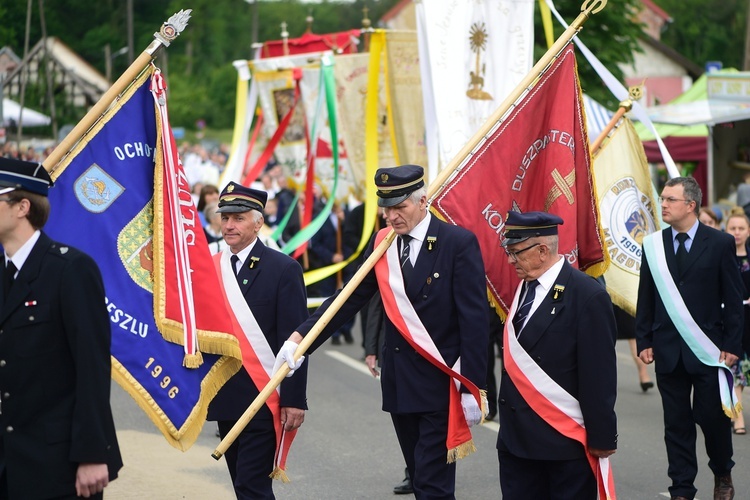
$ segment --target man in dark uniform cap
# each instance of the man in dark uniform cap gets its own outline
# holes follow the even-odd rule
[[[378,169],[375,177],[379,206],[384,208],[385,217],[399,237],[398,250],[406,296],[430,338],[447,365],[452,367],[460,357],[460,373],[480,389],[485,387],[488,334],[488,313],[483,263],[477,239],[471,232],[439,220],[428,212],[423,168],[413,164],[399,167]],[[450,388],[453,380],[411,345],[388,316],[386,320],[381,374],[383,410],[391,413],[394,426],[413,486],[416,498],[453,499],[455,489],[455,463],[446,463]],[[374,269],[366,277],[317,338],[312,350],[323,343],[338,327],[362,308],[380,288]],[[277,357],[277,363],[286,362],[294,368],[293,354],[297,345],[335,298],[336,294],[321,306],[311,318],[299,327]],[[463,413],[469,426],[481,422],[482,412],[473,396],[462,385],[460,394]],[[373,252],[372,241],[365,256]]]
[[[263,213],[268,193],[231,182],[220,194],[219,206],[222,234],[229,248],[214,256],[219,264],[219,274],[231,306],[260,362],[254,369],[273,373],[274,356],[295,327],[308,317],[306,293],[301,266],[293,259],[264,245],[257,236],[264,222]],[[295,431],[303,422],[306,405],[306,367],[300,376],[285,380],[281,385],[280,400],[273,409],[266,404],[226,451],[225,457],[237,498],[257,500],[274,498],[271,475],[277,465],[274,461],[281,432]],[[207,420],[217,420],[221,437],[225,437],[239,418],[258,395],[266,383],[254,379],[245,366],[225,384],[210,404]],[[245,330],[253,320],[259,330]]]
[[[616,328],[610,299],[606,291],[596,280],[573,268],[558,252],[558,225],[564,223],[559,216],[542,212],[510,212],[507,218],[503,242],[510,266],[514,266],[522,283],[513,302],[507,323],[503,346],[504,360],[499,396],[500,431],[497,443],[501,486],[504,499],[597,499],[597,483],[587,456],[607,457],[615,452],[617,435],[614,408],[616,396],[616,363],[615,350]],[[545,393],[540,380],[528,371],[528,363],[534,363],[554,384],[556,390],[551,399],[565,391],[579,404],[585,429],[586,444],[565,435],[549,420],[537,413],[538,399]],[[519,383],[519,372],[536,387],[531,390]]]
[[[4,250],[3,289],[0,296],[0,467],[0,498],[102,498],[104,486],[116,477],[122,465],[110,405],[110,320],[106,309],[104,287],[98,267],[90,257],[72,247],[52,241],[41,230],[48,218],[50,207],[47,195],[52,180],[41,164],[0,158],[0,242]]]

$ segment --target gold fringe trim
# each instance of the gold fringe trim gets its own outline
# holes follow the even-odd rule
[[[283,483],[290,483],[290,480],[288,476],[284,470],[277,466],[269,476],[270,478],[275,480],[279,480]]]
[[[476,447],[472,439],[455,448],[448,450],[447,459],[447,463],[453,463],[460,459],[465,458],[476,451]]]
[[[219,390],[242,366],[241,360],[235,358],[224,356],[217,361],[201,381],[199,400],[182,426],[178,429],[169,419],[153,398],[116,358],[112,355],[112,378],[130,395],[163,435],[168,443],[175,448],[184,452],[188,450],[195,442],[200,434],[207,415],[208,405]]]
[[[192,369],[196,369],[200,367],[203,363],[203,359],[201,351],[197,351],[193,354],[186,354],[183,360],[183,366]]]
[[[743,409],[742,404],[738,402],[734,407],[734,409],[726,407],[722,405],[722,408],[725,414],[731,419],[735,419],[740,417]],[[734,388],[730,389],[734,391]]]

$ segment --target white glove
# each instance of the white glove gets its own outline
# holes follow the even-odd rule
[[[276,357],[272,373],[275,375],[285,362],[288,364],[290,370],[286,376],[289,377],[293,375],[295,371],[300,368],[306,356],[300,356],[300,358],[295,361],[294,354],[298,346],[298,344],[292,341],[288,340],[283,344]]]
[[[473,395],[469,393],[461,393],[461,404],[468,426],[471,427],[481,422],[482,416],[482,412]]]

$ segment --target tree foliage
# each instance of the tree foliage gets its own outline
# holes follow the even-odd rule
[[[721,61],[725,67],[733,67],[742,69],[744,51],[745,27],[748,4],[747,0],[657,0],[658,4],[670,15],[673,20],[662,35],[662,41],[674,48],[700,66],[704,66],[707,61]]]

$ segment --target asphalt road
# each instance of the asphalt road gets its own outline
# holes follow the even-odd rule
[[[291,483],[275,483],[275,492],[278,499],[332,500],[413,498],[409,496],[395,497],[391,487],[402,480],[404,466],[388,414],[381,412],[379,383],[370,375],[361,361],[362,351],[358,345],[333,346],[329,344],[317,352],[311,361],[308,392],[309,410],[290,454],[287,469]],[[184,453],[171,447],[127,394],[115,384],[113,388],[112,403],[125,465],[118,479],[107,488],[107,499],[197,499],[228,500],[234,498],[224,460],[216,462],[210,455],[218,443],[214,423],[207,423],[196,444]],[[612,459],[618,499],[669,499],[666,455],[663,440],[661,401],[657,392],[641,393],[636,371],[626,343],[618,342],[618,415],[619,449]],[[458,463],[456,495],[458,499],[501,499],[495,446],[498,428],[496,420],[474,429],[473,434],[478,451]],[[750,499],[750,436],[734,436],[736,464],[733,475],[738,499]],[[699,500],[712,499],[713,479],[699,432],[698,447],[700,471],[696,482]]]

